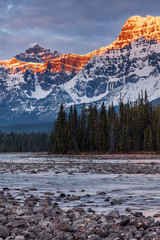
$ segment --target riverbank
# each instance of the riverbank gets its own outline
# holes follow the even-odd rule
[[[0,240],[76,240],[90,239],[91,240],[99,240],[103,239],[108,240],[155,240],[160,239],[160,215],[159,208],[160,190],[159,186],[160,178],[160,155],[128,154],[106,155],[49,155],[45,153],[20,153],[18,154],[0,154]]]
[[[82,208],[73,208],[67,211],[62,210],[57,203],[52,203],[49,197],[41,199],[32,195],[25,200],[24,204],[20,204],[11,194],[0,191],[0,238],[7,240],[32,240],[30,239],[39,240],[70,240],[75,239],[84,240],[82,239],[99,240],[103,239],[108,240],[135,239],[145,240],[152,239],[156,240],[160,239],[160,222],[153,217],[144,217],[142,212],[130,213],[126,215],[120,215],[118,211],[113,211],[108,214],[97,214],[94,212],[88,213]]]
[[[34,174],[42,172],[42,173],[52,171],[57,174],[64,172],[69,174],[80,173],[103,174],[160,174],[160,154],[120,154],[88,155],[49,155],[45,153],[20,153],[18,154],[1,154],[0,159],[0,173],[17,173],[21,172]]]
[[[51,154],[49,155],[53,157],[56,158],[62,157],[71,158],[88,159],[120,159],[118,160],[127,159],[159,159],[160,161],[160,155],[159,153],[151,152],[132,152],[128,153],[113,153],[115,154],[109,153],[105,153],[100,154],[94,153],[89,153],[71,154]],[[46,156],[47,154],[45,153],[41,153]],[[38,155],[41,155],[39,152]]]

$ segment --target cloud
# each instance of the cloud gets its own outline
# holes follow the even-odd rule
[[[1,58],[10,58],[19,52],[17,51],[24,51],[31,43],[36,42],[47,48],[54,49],[64,53],[74,52],[76,53],[83,54],[107,45],[114,41],[118,36],[125,21],[130,17],[134,15],[139,15],[143,16],[150,15],[157,16],[160,11],[160,7],[159,0],[135,0],[133,1],[123,0],[46,0],[7,0],[3,1],[0,1],[0,23],[1,29],[0,34],[1,54]]]

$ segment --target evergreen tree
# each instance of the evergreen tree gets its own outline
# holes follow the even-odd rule
[[[80,148],[81,151],[83,152],[87,150],[86,145],[86,135],[87,119],[87,110],[85,106],[85,105],[84,103],[81,109],[81,115],[79,120],[79,124],[78,139],[78,144]]]
[[[56,153],[66,153],[68,149],[67,150],[66,135],[66,125],[65,112],[63,104],[61,104],[60,107],[60,109],[58,113],[58,117],[56,123],[55,121],[54,129],[54,133],[55,135],[54,134],[53,145],[53,151]]]
[[[142,91],[137,100],[134,104],[127,102],[127,104],[122,103],[124,102],[120,98],[120,105],[118,113],[117,113],[112,103],[107,112],[103,102],[100,111],[98,111],[97,105],[89,105],[88,110],[83,104],[81,111],[81,113],[78,117],[76,106],[71,106],[68,119],[66,119],[63,106],[61,105],[57,120],[55,124],[54,130],[51,134],[51,139],[53,152],[58,153],[65,153],[69,151],[76,152],[82,151],[91,152],[114,152],[143,151],[141,150],[150,151],[160,150],[160,108],[153,108],[151,103],[148,101],[147,92]]]
[[[77,153],[79,152],[78,139],[78,123],[77,112],[76,105],[74,105],[74,110],[72,106],[70,107],[69,118],[69,129],[70,139],[71,151],[77,152]]]
[[[157,121],[156,136],[156,149],[159,153],[160,151],[160,107],[157,108],[157,113],[158,117]]]
[[[109,139],[108,123],[108,121],[106,109],[104,102],[103,102],[101,107],[99,120],[100,132],[100,151],[103,152],[108,151]]]
[[[109,151],[114,152],[115,152],[116,148],[115,133],[115,123],[116,115],[114,106],[113,105],[113,101],[111,106],[109,106],[108,112],[108,116],[109,132]]]
[[[94,151],[94,140],[95,136],[94,127],[94,117],[93,106],[91,105],[89,105],[88,112],[88,119],[86,133],[87,133],[86,136],[86,142],[87,150],[91,152]]]

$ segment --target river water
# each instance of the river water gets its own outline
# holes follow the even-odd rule
[[[68,209],[76,206],[82,206],[87,210],[92,209],[99,213],[107,213],[113,210],[117,210],[121,213],[126,213],[126,208],[129,208],[133,211],[142,211],[147,216],[160,212],[160,175],[158,174],[151,175],[137,174],[125,174],[121,175],[117,174],[107,174],[75,173],[72,175],[62,171],[55,173],[54,171],[42,172],[38,172],[35,174],[28,173],[21,171],[13,172],[5,172],[0,174],[0,190],[7,187],[12,194],[21,202],[23,202],[27,196],[34,195],[39,196],[42,198],[49,195],[53,202],[57,202],[62,209]],[[13,163],[21,163],[28,164],[39,163],[59,161],[63,162],[70,161],[87,161],[87,159],[79,159],[59,158],[54,159],[50,156],[38,156],[35,154],[0,154],[0,163],[12,164]],[[143,160],[112,160],[104,160],[110,162],[116,161],[123,162],[133,161],[134,162],[139,161],[143,162]],[[80,200],[72,201],[69,199],[71,195],[80,196]],[[60,198],[59,196],[61,192],[66,194],[66,198]],[[91,161],[94,165],[94,161],[105,161],[96,159]],[[157,161],[158,160],[146,160],[152,162]],[[4,169],[0,169],[1,173]]]

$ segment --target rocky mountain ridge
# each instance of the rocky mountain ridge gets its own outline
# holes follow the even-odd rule
[[[128,100],[135,101],[139,93],[143,90],[147,89],[150,100],[154,100],[159,97],[160,93],[160,17],[154,17],[148,16],[145,18],[138,16],[134,16],[127,20],[122,29],[122,31],[116,41],[107,47],[102,48],[85,55],[67,54],[61,54],[56,51],[51,51],[43,48],[38,45],[28,49],[23,53],[18,54],[10,60],[4,60],[0,61],[0,106],[1,110],[0,123],[9,122],[52,121],[56,116],[60,103],[64,103],[68,107],[72,104],[76,103],[79,108],[83,102],[88,103],[96,102],[100,104],[104,101],[107,107],[112,102],[117,105],[120,95],[125,102]]]
[[[50,51],[50,49],[45,49],[40,46],[37,44],[35,45],[31,48],[28,49],[23,53],[18,54],[14,57],[20,62],[31,62],[40,63],[44,63],[49,60],[52,59],[54,59],[59,57],[62,55],[59,52],[55,51]]]

